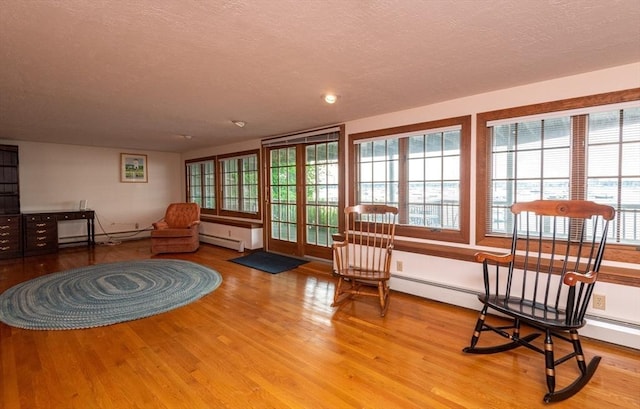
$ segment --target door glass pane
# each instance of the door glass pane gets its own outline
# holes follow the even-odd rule
[[[307,215],[306,220],[306,243],[323,247],[329,247],[332,243],[331,234],[338,232],[338,157],[337,153],[338,141],[309,145],[305,147],[305,164],[306,186],[307,195],[305,199],[306,204],[305,209]]]
[[[297,241],[296,226],[297,222],[296,211],[297,198],[296,187],[296,151],[295,147],[287,147],[283,148],[270,150],[271,198],[271,217],[272,221],[271,238],[276,239],[293,242]]]

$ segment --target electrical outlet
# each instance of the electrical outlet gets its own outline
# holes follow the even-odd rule
[[[396,269],[398,272],[402,272],[403,270],[403,262],[399,260],[397,260],[396,263]]]
[[[595,309],[601,310],[605,310],[606,308],[606,296],[601,294],[593,294],[592,301],[592,307]]]

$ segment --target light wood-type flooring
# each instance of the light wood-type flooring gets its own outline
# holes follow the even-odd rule
[[[58,331],[37,331],[17,329],[0,322],[0,409],[66,408],[382,408],[640,408],[640,351],[586,339],[583,343],[588,360],[597,353],[603,359],[590,384],[568,401],[547,405],[542,403],[545,387],[543,356],[522,348],[497,355],[473,356],[460,352],[469,342],[477,312],[392,291],[389,312],[381,319],[373,297],[347,303],[339,309],[331,307],[334,284],[329,265],[315,260],[295,270],[273,275],[237,265],[227,260],[241,255],[234,251],[204,244],[197,253],[156,256],[189,260],[211,267],[224,276],[220,288],[190,305],[149,318],[93,329]],[[0,291],[36,276],[91,264],[151,258],[149,240],[137,240],[114,246],[62,249],[59,254],[0,261]],[[559,385],[576,372],[574,363],[563,364],[558,370]]]

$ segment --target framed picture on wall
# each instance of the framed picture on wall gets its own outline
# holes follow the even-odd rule
[[[121,153],[121,182],[145,183],[148,182],[148,166],[147,155],[139,154]]]

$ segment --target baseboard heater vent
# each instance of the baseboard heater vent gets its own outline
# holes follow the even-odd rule
[[[200,234],[201,241],[207,243],[216,245],[236,250],[240,252],[244,252],[244,241],[231,238],[222,237],[218,236],[204,234]]]

